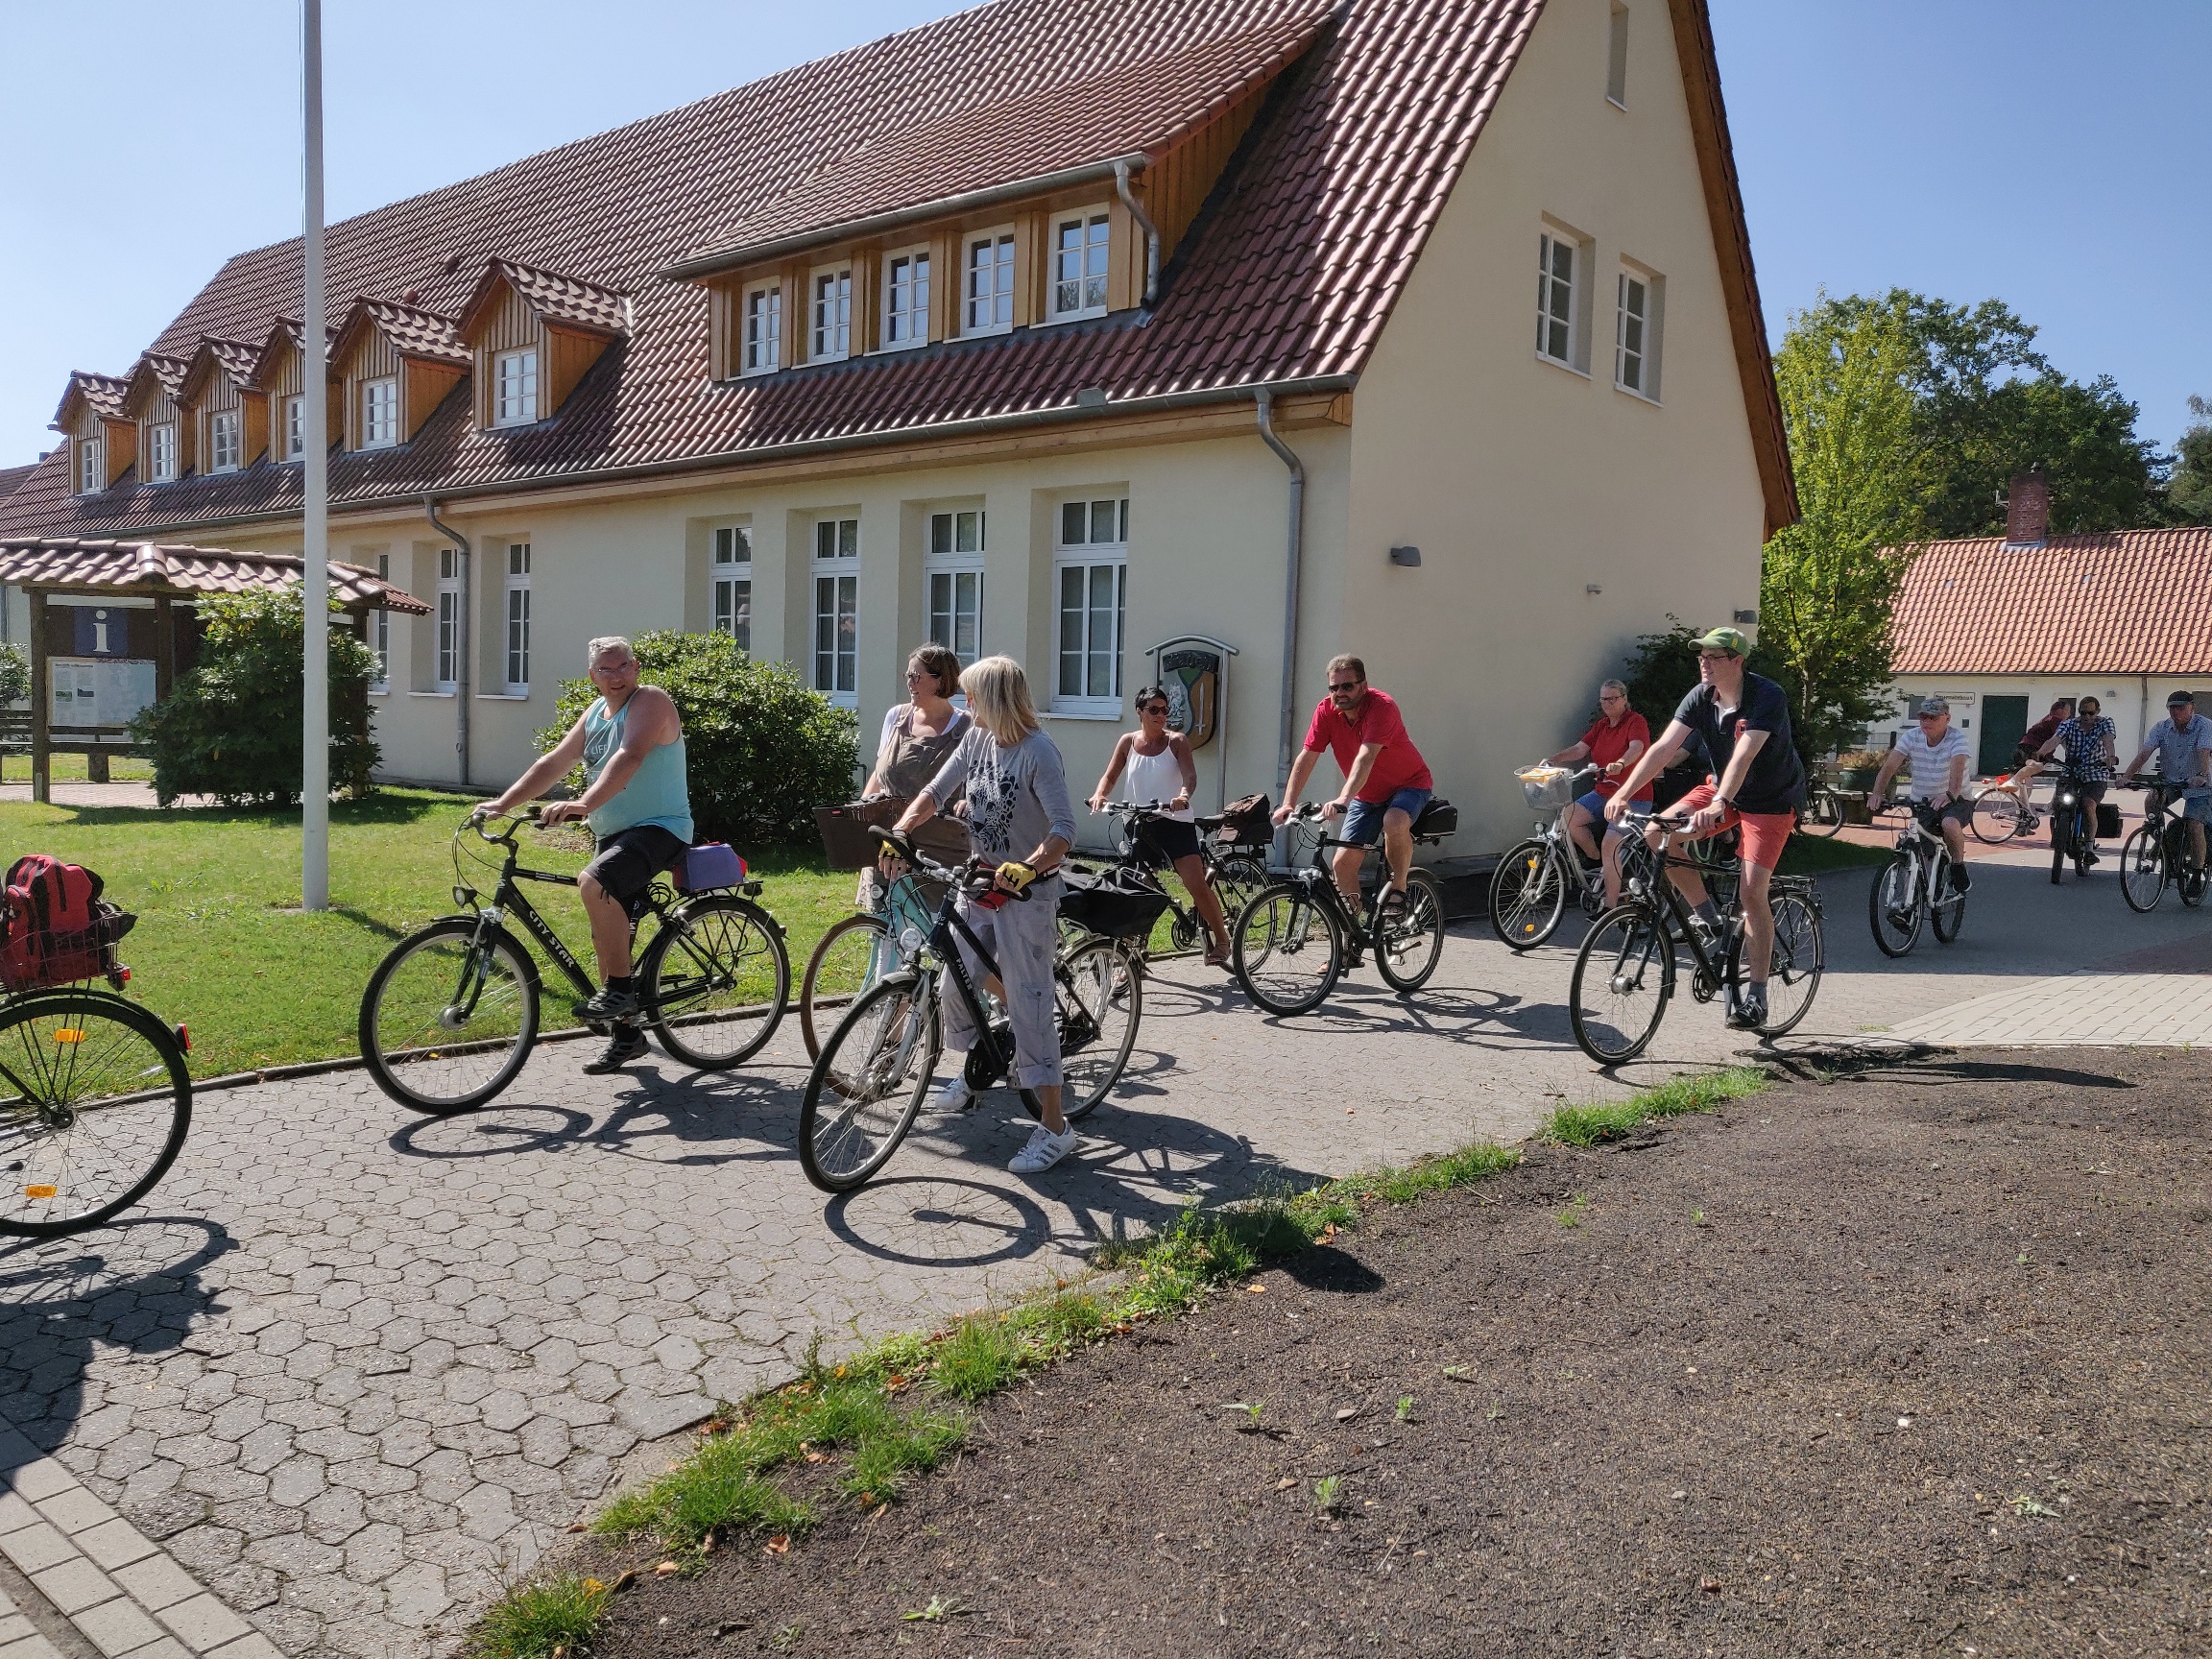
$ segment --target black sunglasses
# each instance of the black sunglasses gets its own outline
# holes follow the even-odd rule
[[[1349,681],[1340,683],[1334,682],[1330,683],[1329,688],[1333,693],[1337,692],[1357,690],[1363,685],[1364,681]]]

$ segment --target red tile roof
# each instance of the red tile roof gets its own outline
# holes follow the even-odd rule
[[[2010,545],[1996,538],[1936,542],[1911,564],[1895,611],[1894,665],[1896,673],[2212,675],[2212,527],[2128,531],[2056,538],[2041,548]]]
[[[334,456],[329,477],[335,509],[584,478],[711,466],[818,445],[863,443],[984,423],[1107,418],[1140,400],[1245,397],[1258,383],[1348,386],[1366,360],[1542,9],[1542,0],[1340,0],[1321,22],[1320,0],[999,0],[332,226],[325,250],[332,294],[416,295],[426,309],[458,316],[493,259],[634,296],[629,334],[601,356],[555,418],[524,430],[476,431],[469,397],[448,398],[403,447]],[[1198,118],[1241,73],[1260,73],[1306,41],[1166,268],[1153,310],[717,384],[707,379],[707,293],[662,273],[737,228],[786,223],[780,205],[810,192],[808,213],[904,199],[1143,138]],[[1702,0],[1670,0],[1731,314],[1743,313],[1736,342],[1771,523],[1795,517]],[[300,469],[262,464],[238,473],[72,498],[62,463],[53,462],[0,513],[0,533],[101,534],[281,519],[300,513]],[[206,335],[260,339],[299,297],[301,248],[295,240],[234,256],[154,343],[156,352],[189,351]],[[973,111],[996,113],[972,163],[952,154],[951,132]],[[910,169],[906,141],[934,133]],[[1143,104],[1162,87],[1157,122]]]
[[[490,261],[468,303],[461,310],[463,333],[472,332],[478,310],[501,285],[513,288],[543,322],[611,336],[627,332],[633,320],[629,294],[580,278],[499,259]]]
[[[173,590],[181,593],[241,593],[255,588],[278,588],[301,580],[301,555],[241,552],[179,544],[69,538],[58,539],[0,540],[0,582],[47,589],[112,589],[121,591]],[[385,609],[416,614],[428,613],[429,607],[360,566],[330,560],[327,565],[331,595],[350,608]]]
[[[36,462],[0,469],[0,505],[4,505],[18,488],[27,482],[36,470],[38,465]]]
[[[211,373],[221,372],[242,390],[250,389],[260,355],[260,349],[243,342],[211,337],[203,341],[191,358],[180,389],[185,397],[196,397],[201,383]]]
[[[398,353],[467,368],[472,361],[472,354],[461,335],[456,319],[400,302],[363,298],[356,300],[332,343],[333,356],[344,356],[357,329],[373,326],[381,331]],[[294,345],[301,340],[297,329],[291,331]]]
[[[53,423],[60,429],[66,423],[66,412],[72,397],[81,397],[99,415],[119,420],[124,418],[124,397],[128,384],[127,378],[90,372],[73,371]]]

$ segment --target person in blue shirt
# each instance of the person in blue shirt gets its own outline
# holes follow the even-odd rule
[[[2212,718],[2197,712],[2193,693],[2176,689],[2167,700],[2168,717],[2150,729],[2142,748],[2127,770],[2133,781],[2155,750],[2160,759],[2160,781],[2179,793],[2177,808],[2187,822],[2192,864],[2197,871],[2205,868],[2207,848],[2207,824],[2212,824]]]
[[[607,1050],[582,1070],[590,1074],[609,1073],[643,1055],[647,1044],[635,1019],[640,1003],[632,974],[632,906],[690,845],[693,830],[682,722],[672,700],[659,687],[640,685],[637,659],[627,637],[604,637],[589,642],[589,672],[599,696],[561,741],[495,800],[474,808],[474,818],[502,815],[544,793],[581,763],[588,786],[576,800],[551,804],[540,814],[542,825],[588,819],[597,840],[596,853],[578,879],[604,987],[577,1009],[579,1018],[611,1025]]]

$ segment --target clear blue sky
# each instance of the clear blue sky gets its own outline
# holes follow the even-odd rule
[[[2142,430],[2169,445],[2185,422],[2187,394],[2212,395],[2212,309],[2203,299],[2212,230],[2205,205],[2212,135],[2201,74],[2212,59],[2212,4],[2204,0],[1710,0],[1770,333],[1815,295],[1909,286],[1960,302],[1998,295],[2042,329],[2041,345],[2070,375],[2111,373],[2143,409]],[[0,465],[29,460],[57,441],[46,425],[71,368],[121,373],[228,255],[298,231],[297,7],[269,0],[11,8],[0,145]],[[335,219],[958,9],[945,0],[811,0],[790,7],[719,0],[325,0],[329,202]]]

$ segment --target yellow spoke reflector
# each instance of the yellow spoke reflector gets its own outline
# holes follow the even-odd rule
[[[87,1033],[82,1028],[60,1027],[54,1032],[54,1041],[62,1044],[80,1044],[85,1040]]]
[[[38,1199],[51,1199],[57,1196],[59,1189],[53,1185],[33,1185],[25,1188],[25,1195],[30,1198]]]

